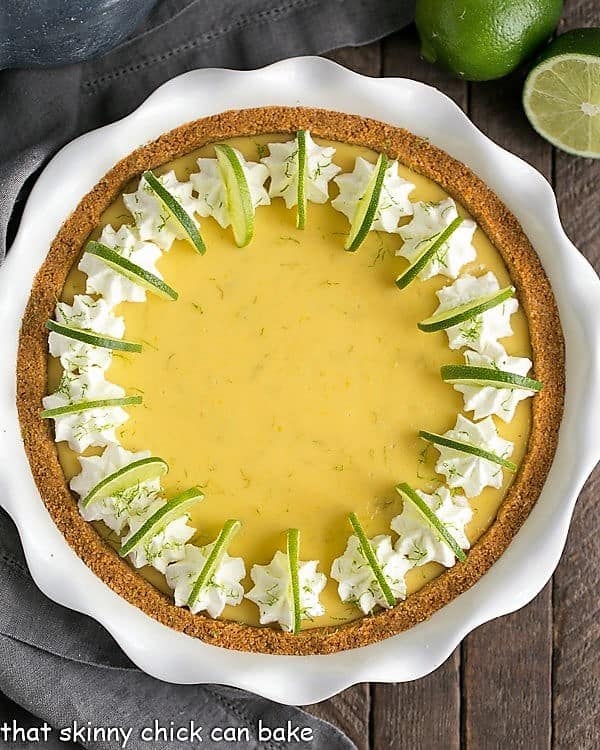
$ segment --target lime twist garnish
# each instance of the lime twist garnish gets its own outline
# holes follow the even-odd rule
[[[300,597],[299,574],[299,539],[300,533],[298,529],[289,529],[287,533],[287,554],[289,570],[291,594],[292,616],[292,632],[294,635],[299,633],[301,628],[301,608]]]
[[[138,405],[142,403],[142,395],[132,395],[123,397],[102,399],[76,402],[53,408],[44,410],[40,414],[40,418],[45,419],[54,418],[82,412],[97,408],[120,407]]]
[[[176,300],[179,294],[161,279],[141,266],[133,262],[102,243],[90,240],[85,247],[85,252],[97,258],[112,270],[148,291],[164,299]]]
[[[453,439],[439,434],[421,430],[418,435],[423,439],[435,445],[439,445],[453,449],[459,452],[472,455],[484,459],[501,466],[512,472],[516,472],[517,466],[512,462],[498,455],[470,443]]]
[[[210,553],[193,586],[187,603],[189,608],[193,607],[205,586],[209,584],[215,572],[218,568],[221,562],[231,540],[241,527],[241,523],[239,520],[231,519],[225,523],[214,544]]]
[[[307,203],[306,190],[307,169],[306,132],[304,129],[297,132],[297,154],[298,166],[297,177],[297,210],[296,225],[298,229],[304,229],[306,224]]]
[[[379,204],[388,162],[387,156],[383,153],[379,155],[372,174],[365,190],[358,202],[347,240],[344,248],[349,251],[356,251],[368,235],[374,222]]]
[[[46,328],[51,331],[71,339],[94,346],[111,350],[126,351],[138,353],[142,351],[142,345],[139,343],[115,338],[86,329],[78,328],[72,325],[60,323],[51,319],[46,322]]]
[[[180,227],[186,235],[186,240],[198,253],[203,254],[206,249],[201,236],[192,218],[185,210],[174,196],[167,190],[156,176],[149,170],[143,173],[142,177],[145,181],[156,197],[163,205],[169,215]]]
[[[389,607],[394,607],[396,600],[386,579],[382,569],[377,560],[375,553],[371,544],[365,533],[363,528],[355,513],[350,513],[349,518],[350,523],[358,539],[361,551],[372,571],[387,603]]]
[[[440,370],[442,379],[449,384],[455,384],[504,389],[529,390],[537,392],[541,390],[543,385],[540,381],[511,372],[497,369],[492,367],[465,365],[443,365]]]
[[[133,461],[108,475],[95,485],[81,501],[82,507],[86,507],[92,503],[113,496],[118,493],[147,481],[151,481],[159,478],[168,472],[169,466],[163,459],[156,457],[148,457]]]
[[[235,241],[238,247],[244,247],[251,241],[254,231],[254,209],[250,190],[244,169],[236,151],[227,144],[217,144],[215,149],[222,179],[225,186],[228,210]]]
[[[403,289],[410,284],[429,263],[435,254],[450,237],[463,221],[463,217],[457,217],[443,230],[438,234],[433,237],[423,250],[402,273],[396,279],[395,283],[399,289]]]
[[[197,503],[204,499],[204,495],[200,488],[192,487],[169,501],[155,512],[128,541],[121,546],[119,553],[120,557],[125,557],[141,545],[155,536],[174,520],[181,516]]]
[[[419,329],[425,332],[433,332],[447,329],[454,326],[471,319],[501,304],[515,295],[515,288],[512,286],[508,286],[493,293],[476,298],[462,305],[435,314],[417,324]]]
[[[395,488],[398,493],[406,500],[408,500],[419,513],[428,526],[445,542],[452,551],[458,560],[462,562],[466,561],[466,555],[456,540],[450,533],[445,525],[411,486],[406,483],[400,483]]]

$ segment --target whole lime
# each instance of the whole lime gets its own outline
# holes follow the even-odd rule
[[[535,53],[538,48],[548,39],[558,24],[563,6],[563,0],[416,0],[416,23],[421,39],[423,57],[430,62],[436,62],[466,80],[480,81],[495,79],[507,75]]]

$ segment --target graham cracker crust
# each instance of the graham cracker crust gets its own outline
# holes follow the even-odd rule
[[[270,107],[227,112],[184,124],[130,154],[113,167],[83,199],[62,226],[36,276],[22,322],[17,363],[17,403],[24,444],[40,495],[64,538],[89,568],[119,595],[161,623],[210,644],[236,650],[293,655],[327,654],[380,641],[411,627],[427,618],[475,583],[503,553],[538,499],[555,454],[564,396],[564,343],[555,299],[541,263],[518,222],[501,200],[466,166],[423,139],[403,129],[364,117],[318,109]],[[527,453],[493,523],[468,553],[467,561],[455,565],[395,607],[340,626],[305,630],[295,636],[270,627],[254,627],[230,621],[212,619],[175,606],[171,600],[138,574],[105,543],[94,528],[81,517],[59,463],[52,428],[38,416],[46,389],[48,347],[45,321],[51,316],[67,275],[100,216],[133,177],[182,156],[206,144],[228,138],[278,132],[289,133],[305,127],[315,136],[367,147],[384,153],[439,184],[469,211],[504,258],[528,321],[536,378],[544,382],[544,389],[533,399],[532,424]]]

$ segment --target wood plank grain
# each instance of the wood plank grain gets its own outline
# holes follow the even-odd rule
[[[360,684],[348,689],[328,700],[321,703],[302,707],[312,714],[328,721],[342,730],[356,745],[359,750],[370,750],[369,739],[370,711],[370,690],[368,684]]]
[[[597,510],[597,502],[600,495],[600,469],[597,468],[584,487],[576,507],[565,550],[554,577],[553,746],[558,749],[591,750],[600,747],[600,621],[598,617],[598,592],[600,588],[600,522]],[[600,162],[576,158],[556,149],[554,167],[557,199],[564,228],[575,244],[600,273],[600,216],[598,194],[600,186]],[[597,0],[570,0],[566,3],[562,31],[583,26],[600,26],[600,7]]]
[[[376,42],[360,47],[351,47],[341,48],[326,54],[325,56],[352,70],[361,74],[376,77],[380,75],[382,62],[382,49],[381,42]]]
[[[486,624],[469,635],[463,644],[462,724],[463,746],[469,750],[491,750],[498,747],[543,749],[550,747],[552,706],[551,693],[552,646],[552,615],[551,586],[547,585],[533,602],[518,612]],[[503,80],[470,85],[469,114],[474,123],[496,142],[520,156],[541,171],[550,180],[552,176],[552,148],[531,129],[522,110],[521,97],[524,74],[516,74]]]
[[[460,746],[460,685],[459,681],[460,663],[459,648],[451,657],[433,673],[415,682],[385,685],[372,685],[372,713],[371,720],[372,750],[457,750]]]
[[[452,750],[460,746],[460,657],[458,649],[437,671],[419,681],[394,685],[373,685],[371,693],[371,726],[372,750],[397,750],[436,749]],[[467,104],[467,89],[465,84],[435,67],[424,62],[419,56],[419,43],[415,30],[411,27],[389,37],[383,43],[383,74],[387,76],[408,77],[433,85],[451,97],[465,110]]]

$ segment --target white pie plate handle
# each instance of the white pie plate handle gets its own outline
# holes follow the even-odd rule
[[[562,231],[551,186],[535,169],[486,138],[450,99],[431,87],[407,79],[371,79],[348,71],[329,60],[308,57],[284,61],[257,71],[243,72],[211,69],[188,72],[163,85],[127,118],[80,137],[63,148],[44,169],[30,194],[14,244],[0,272],[0,317],[3,327],[0,349],[0,501],[18,526],[31,573],[40,589],[53,600],[95,618],[107,628],[127,654],[142,669],[158,678],[178,683],[217,683],[235,685],[284,703],[307,704],[324,699],[355,683],[366,681],[409,681],[425,675],[442,663],[466,634],[482,623],[521,607],[535,596],[550,578],[562,551],[577,495],[600,455],[600,280]],[[138,146],[187,121],[226,110],[277,104],[320,107],[373,117],[406,128],[425,137],[471,167],[502,198],[520,220],[539,255],[552,284],[558,303],[567,346],[567,386],[565,412],[555,461],[538,503],[502,558],[476,585],[421,625],[378,644],[328,656],[286,657],[234,652],[207,645],[162,626],[120,598],[100,580],[72,552],[53,523],[34,484],[21,441],[15,405],[15,367],[19,326],[35,273],[61,223],[80,199],[117,161]]]

